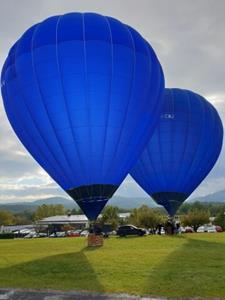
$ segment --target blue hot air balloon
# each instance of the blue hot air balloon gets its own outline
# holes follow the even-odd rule
[[[94,220],[128,173],[147,143],[159,116],[162,105],[162,100],[160,96],[164,87],[164,79],[162,69],[154,52],[150,46],[137,31],[113,18],[91,13],[72,13],[64,15],[51,17],[27,30],[11,49],[3,67],[1,81],[5,109],[12,127],[23,144],[36,160],[59,185],[76,201],[90,220]]]
[[[174,89],[165,89],[164,98],[164,105],[160,120],[150,141],[131,172],[132,176],[137,182],[158,204],[163,205],[171,216],[175,214],[178,208],[182,203],[196,188],[207,175],[214,165],[221,151],[223,136],[223,127],[219,116],[215,108],[209,102],[199,95],[188,90]]]

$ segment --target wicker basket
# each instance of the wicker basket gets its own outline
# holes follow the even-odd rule
[[[103,246],[103,235],[97,235],[93,233],[89,233],[88,238],[88,247],[94,247]]]

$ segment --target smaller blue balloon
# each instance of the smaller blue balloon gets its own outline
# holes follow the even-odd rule
[[[209,102],[199,95],[188,90],[176,89],[165,89],[164,98],[164,105],[160,120],[150,141],[135,166],[131,171],[131,175],[144,190],[159,204],[165,207],[170,215],[174,215],[179,207],[197,187],[207,175],[213,167],[216,162],[222,148],[223,132],[223,128],[221,120],[215,108]]]

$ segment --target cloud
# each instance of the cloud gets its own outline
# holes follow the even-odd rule
[[[72,11],[92,11],[113,16],[134,27],[151,43],[157,54],[163,67],[167,87],[178,87],[192,90],[202,95],[215,105],[220,114],[225,125],[225,87],[224,83],[225,73],[225,62],[224,58],[225,48],[225,20],[224,16],[225,4],[224,0],[191,0],[187,1],[181,0],[143,0],[138,2],[134,0],[115,0],[111,1],[87,0],[78,0],[74,1],[64,0],[28,0],[13,0],[0,2],[0,37],[1,41],[0,56],[1,67],[9,49],[27,28],[51,15],[61,14]],[[11,129],[1,102],[0,104],[0,201],[30,200],[48,196],[66,195],[49,177],[28,154]],[[205,194],[224,189],[225,175],[225,148],[224,146],[221,155],[216,165],[206,179],[194,193],[192,197]],[[117,191],[117,195],[132,196],[147,196],[129,175]]]
[[[6,183],[0,184],[0,187],[2,191],[0,195],[0,200],[2,203],[5,202],[29,201],[45,198],[52,197],[65,197],[69,198],[67,194],[61,189],[54,184],[54,186],[50,186],[43,183],[39,185],[37,184],[33,185],[21,184],[13,182],[14,183]]]

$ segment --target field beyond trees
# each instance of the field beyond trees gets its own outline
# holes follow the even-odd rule
[[[143,295],[175,297],[192,297],[197,296],[211,298],[219,297],[225,299],[225,233],[202,234],[188,234],[174,237],[160,236],[133,237],[121,238],[113,237],[106,239],[103,247],[95,249],[86,248],[86,239],[81,237],[75,238],[64,238],[20,240],[0,240],[0,287],[14,287],[43,289],[48,288],[62,290],[86,290],[100,292],[125,293]]]

